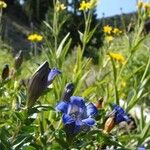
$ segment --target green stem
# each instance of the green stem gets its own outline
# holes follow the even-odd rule
[[[116,83],[117,79],[117,70],[116,69],[114,60],[111,58],[111,60],[113,71],[113,78],[114,90],[115,102],[118,106],[119,104],[119,98],[118,94],[117,81]]]
[[[38,55],[37,54],[37,43],[35,42],[33,43],[34,49],[33,47],[34,51],[34,56]]]
[[[2,8],[0,8],[0,40],[2,40]]]
[[[91,15],[92,17],[91,12],[90,10],[87,15],[85,11],[83,12],[84,14],[85,26],[85,30],[84,31],[82,45],[83,43],[82,50],[82,56],[83,56],[87,42],[86,41],[88,34],[90,30],[91,20]]]
[[[132,56],[132,53],[130,53],[130,54],[126,61],[121,68],[121,69],[117,78],[117,83],[118,83],[121,77],[123,71],[126,66],[126,65]]]
[[[54,135],[56,130],[57,130],[61,127],[62,123],[62,120],[60,120],[55,130],[51,135],[47,141],[51,142],[56,139],[55,138],[55,137],[52,136]]]
[[[54,10],[53,23],[53,29],[54,43],[54,49],[55,53],[56,53],[58,45],[58,40],[57,42],[58,35],[57,30],[58,32],[58,26],[57,28],[58,24],[58,15],[59,15],[56,9],[57,0],[56,2],[55,0],[53,1],[54,5]]]
[[[147,64],[146,67],[146,68],[142,77],[141,82],[141,84],[144,80],[148,71],[150,64],[150,56]]]

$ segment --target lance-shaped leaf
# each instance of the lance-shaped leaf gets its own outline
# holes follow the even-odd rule
[[[16,54],[14,65],[14,67],[17,71],[19,69],[23,61],[23,53],[21,49],[17,55]]]

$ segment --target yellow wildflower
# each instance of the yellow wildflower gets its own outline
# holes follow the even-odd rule
[[[140,0],[137,4],[137,8],[139,9],[143,8],[143,4],[145,4],[141,1]]]
[[[114,28],[112,32],[116,35],[118,35],[122,33],[122,31],[117,28]]]
[[[144,2],[143,7],[145,10],[146,11],[150,10],[150,4],[146,3],[145,4]]]
[[[83,10],[84,11],[90,9],[91,9],[91,4],[92,3],[83,1],[80,3],[80,7],[79,10]]]
[[[105,39],[108,43],[112,41],[113,41],[114,37],[112,36],[106,36]]]
[[[103,29],[104,33],[111,34],[112,28],[111,26],[107,25],[108,26],[104,26]]]
[[[58,1],[56,4],[56,11],[58,12],[66,9],[66,6]]]
[[[125,63],[125,59],[124,56],[118,53],[114,53],[110,52],[109,53],[108,55],[111,56],[109,57],[119,62],[119,63],[123,63],[121,64]]]
[[[7,6],[7,5],[4,1],[0,1],[0,9],[8,7]]]
[[[27,39],[32,42],[39,42],[43,40],[43,37],[41,35],[37,34],[32,34],[30,35],[29,35]]]

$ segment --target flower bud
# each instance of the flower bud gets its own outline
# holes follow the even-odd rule
[[[27,107],[29,108],[33,106],[36,101],[42,94],[45,89],[51,84],[54,79],[56,75],[60,74],[61,72],[57,69],[55,68],[51,69],[50,70],[49,65],[47,61],[43,63],[37,70],[30,79],[28,83],[28,98]]]
[[[139,1],[137,5],[138,9],[141,9],[142,8],[144,3],[141,1]]]
[[[72,83],[67,83],[63,94],[62,97],[63,102],[64,101],[68,101],[72,95],[74,91],[74,84]]]
[[[101,97],[96,103],[95,105],[97,109],[99,109],[103,107],[103,98]]]
[[[9,76],[9,65],[7,64],[5,64],[2,71],[2,75],[1,76],[2,80],[6,80]]]
[[[49,65],[47,61],[43,63],[37,70],[33,75],[30,80],[28,84],[28,98],[27,107],[29,108],[33,106],[36,101],[41,95],[46,88],[47,86],[47,81],[49,70]]]

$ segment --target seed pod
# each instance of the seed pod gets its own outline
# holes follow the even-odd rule
[[[110,131],[114,128],[115,124],[115,117],[110,117],[106,120],[103,131],[105,133],[110,133]]]
[[[33,106],[36,101],[41,95],[43,92],[47,87],[47,82],[49,71],[50,70],[48,62],[47,61],[43,63],[36,71],[31,78],[28,85],[28,98],[27,107],[29,108]]]
[[[65,87],[65,89],[62,96],[62,100],[67,101],[69,100],[72,95],[74,91],[74,84],[72,83],[67,83]]]
[[[17,55],[16,55],[14,64],[14,68],[17,70],[20,68],[23,61],[23,53],[21,49]]]
[[[7,64],[5,64],[2,71],[2,75],[1,76],[2,80],[6,80],[9,76],[9,65]]]
[[[97,109],[99,109],[103,107],[103,98],[101,96],[101,99],[100,97],[98,101],[97,101],[95,105]]]

